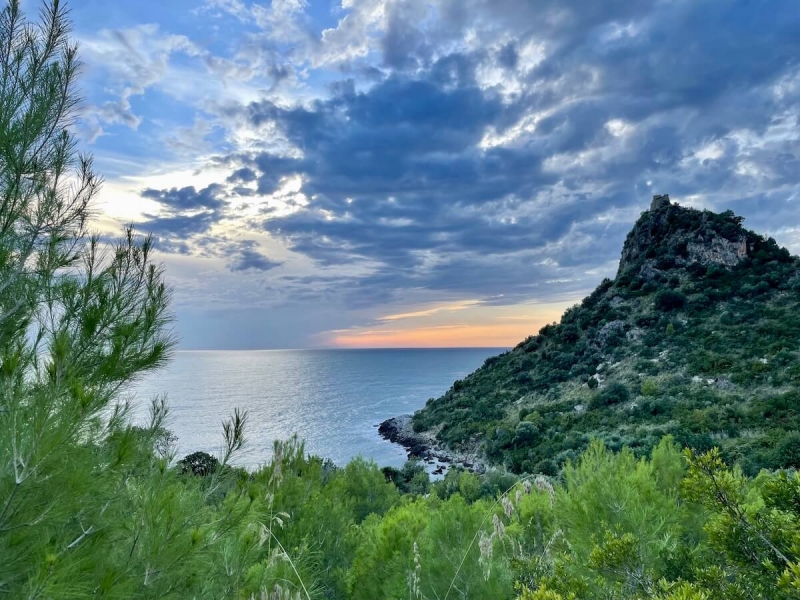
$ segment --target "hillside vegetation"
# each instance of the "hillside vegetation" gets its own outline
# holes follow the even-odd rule
[[[154,398],[149,423],[132,425],[128,397],[132,383],[166,364],[175,345],[170,330],[170,289],[152,256],[150,239],[130,230],[109,247],[87,232],[90,203],[99,185],[90,157],[78,157],[72,136],[78,53],[69,38],[68,14],[57,0],[47,3],[37,24],[29,23],[14,0],[0,14],[0,599],[81,600],[86,599],[208,600],[788,600],[800,592],[800,476],[794,470],[762,470],[755,478],[727,465],[718,451],[683,451],[667,431],[698,448],[719,441],[726,455],[753,469],[763,464],[796,464],[796,437],[780,434],[794,425],[797,262],[773,243],[746,232],[747,258],[731,270],[693,262],[695,236],[729,235],[740,250],[741,229],[732,214],[719,216],[666,207],[643,217],[626,247],[623,270],[562,322],[489,364],[420,415],[460,444],[477,443],[486,432],[487,451],[499,461],[527,470],[526,460],[560,474],[515,476],[502,469],[480,475],[452,469],[443,480],[432,484],[420,464],[385,470],[362,458],[340,467],[306,453],[301,440],[275,442],[272,461],[251,472],[231,465],[246,440],[247,415],[236,411],[223,426],[218,457],[196,452],[179,461],[167,426],[168,408],[164,399]],[[668,252],[636,240],[687,240]],[[455,404],[458,419],[445,422],[441,410]],[[550,427],[564,427],[567,448]],[[590,429],[608,440],[586,441]]]
[[[613,449],[630,448],[638,455],[647,455],[664,435],[671,435],[680,444],[702,451],[718,445],[726,461],[739,463],[746,473],[755,474],[762,468],[800,467],[800,261],[774,242],[742,227],[742,219],[729,211],[720,214],[681,207],[662,197],[643,213],[626,239],[616,279],[606,280],[580,304],[566,311],[560,323],[548,325],[510,351],[492,358],[414,416],[414,430],[434,432],[439,440],[454,448],[478,450],[491,462],[518,472],[554,474],[597,438]]]

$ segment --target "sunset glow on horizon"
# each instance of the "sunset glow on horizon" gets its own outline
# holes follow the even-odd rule
[[[326,332],[320,336],[323,347],[340,348],[430,348],[461,347],[512,348],[528,336],[536,334],[543,325],[559,320],[564,311],[574,302],[552,304],[493,307],[475,305],[463,306],[457,313],[436,320],[442,323],[426,324],[431,315],[438,313],[443,309],[422,310],[410,313],[399,324],[397,319],[382,318],[376,325]]]

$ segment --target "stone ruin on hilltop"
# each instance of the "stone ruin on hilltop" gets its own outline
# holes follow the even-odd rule
[[[660,209],[671,205],[669,194],[657,194],[653,196],[653,198],[650,207],[650,211],[655,211]]]

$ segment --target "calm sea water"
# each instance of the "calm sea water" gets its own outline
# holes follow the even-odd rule
[[[295,433],[306,442],[307,451],[343,464],[358,455],[373,459],[380,465],[400,466],[407,459],[403,449],[380,438],[376,426],[389,417],[413,412],[423,406],[428,398],[437,397],[447,390],[453,382],[478,368],[486,358],[501,352],[496,349],[296,350],[178,352],[170,366],[137,386],[138,415],[144,415],[152,395],[166,394],[171,408],[170,428],[178,437],[178,457],[199,450],[216,453],[221,448],[222,434],[221,422],[237,407],[249,411],[248,441],[235,463],[251,468],[267,462],[271,456],[273,440],[286,438]]]

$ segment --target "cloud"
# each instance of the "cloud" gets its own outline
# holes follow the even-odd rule
[[[506,293],[508,300],[539,294],[554,295],[589,286],[585,273],[614,262],[627,229],[651,193],[665,191],[677,196],[701,195],[709,207],[798,182],[792,170],[797,160],[796,142],[779,142],[766,134],[780,114],[796,114],[800,99],[797,88],[780,82],[796,77],[800,44],[793,34],[800,12],[785,4],[787,18],[746,3],[699,2],[693,3],[615,2],[587,9],[584,3],[502,1],[498,3],[467,2],[463,9],[450,2],[438,3],[441,20],[420,29],[422,5],[382,3],[381,63],[395,73],[359,92],[355,81],[337,87],[328,99],[289,108],[265,100],[242,109],[255,127],[271,122],[303,159],[287,161],[266,152],[253,159],[269,165],[268,190],[284,175],[298,173],[303,179],[303,192],[312,199],[303,210],[264,219],[263,228],[286,241],[289,247],[323,264],[377,262],[378,266],[359,281],[367,288],[383,287],[389,297],[411,286],[473,295]],[[511,72],[525,84],[519,92],[505,93],[501,84],[486,87],[481,74],[494,67]],[[336,32],[346,31],[346,19],[356,16],[378,28],[377,3],[355,4]],[[690,157],[709,143],[719,143],[719,153],[699,161]],[[546,47],[532,64],[520,49],[535,43]],[[482,42],[469,49],[466,28],[477,29]],[[503,31],[501,46],[489,43],[490,32]],[[461,34],[458,52],[445,52]],[[745,29],[757,35],[744,45]],[[485,145],[489,133],[501,142]]]
[[[191,215],[175,215],[163,216],[145,215],[146,220],[140,222],[136,225],[142,231],[153,234],[159,238],[165,238],[160,244],[162,250],[166,250],[168,244],[174,244],[181,238],[185,239],[197,234],[207,232],[218,219],[214,212],[202,212]],[[184,241],[179,247],[183,249],[187,248]]]
[[[483,304],[482,301],[472,300],[468,300],[453,304],[437,305],[432,307],[405,313],[390,314],[380,317],[379,321],[389,322],[430,316],[442,312],[452,312],[464,310],[472,306]]]
[[[786,226],[798,209],[800,174],[800,11],[793,0],[776,0],[769,5],[741,0],[614,0],[587,4],[584,0],[344,0],[332,14],[312,2],[284,0],[266,4],[241,0],[208,0],[201,16],[222,32],[240,31],[211,53],[192,36],[172,35],[153,25],[97,34],[90,52],[115,65],[109,81],[116,95],[104,108],[102,122],[145,128],[129,99],[148,87],[174,91],[168,96],[193,106],[188,123],[163,135],[184,154],[203,147],[202,164],[226,171],[213,186],[146,189],[141,196],[159,204],[143,224],[165,239],[172,250],[219,258],[231,273],[254,275],[283,290],[286,300],[366,312],[390,303],[396,316],[431,311],[430,319],[442,319],[447,310],[409,308],[410,295],[424,294],[424,306],[456,306],[474,300],[476,310],[534,300],[550,302],[579,297],[614,269],[624,237],[652,194],[668,192],[681,203],[718,210],[732,207],[747,217],[749,226],[796,241],[798,233]],[[201,94],[171,80],[177,64],[187,62],[236,90]],[[280,246],[290,260],[250,241],[259,235]]]
[[[157,236],[160,241],[159,246],[162,251],[186,253],[189,247],[186,243],[194,236],[207,232],[224,217],[226,202],[223,197],[223,187],[218,184],[212,184],[198,191],[194,186],[165,189],[146,189],[140,192],[141,197],[154,201],[160,205],[161,213],[156,215],[145,213],[145,219],[136,224],[139,229]]]
[[[204,209],[217,210],[224,206],[224,202],[220,197],[223,187],[217,184],[212,184],[198,192],[193,185],[179,189],[173,188],[166,190],[145,189],[141,193],[142,197],[161,203],[166,209],[175,212],[186,210]]]
[[[281,265],[282,263],[271,259],[254,249],[255,243],[250,241],[239,243],[233,259],[228,266],[232,272],[245,271],[269,271]]]
[[[81,57],[89,66],[89,78],[103,80],[106,88],[115,99],[106,101],[95,107],[88,107],[84,119],[92,124],[101,133],[103,125],[121,124],[133,129],[138,128],[143,118],[134,112],[130,102],[133,97],[143,95],[148,88],[165,80],[170,68],[170,60],[173,55],[180,54],[191,57],[198,57],[204,52],[186,36],[165,34],[154,24],[145,24],[123,29],[103,29],[93,36],[81,38]]]

